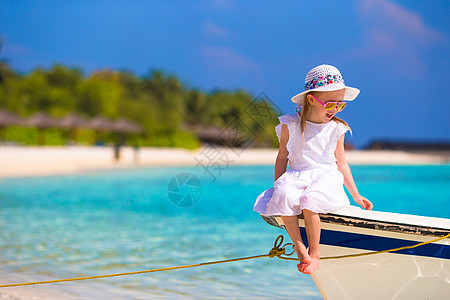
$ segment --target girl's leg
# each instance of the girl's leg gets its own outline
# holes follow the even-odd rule
[[[318,214],[312,211],[304,209],[303,212],[305,223],[305,227],[308,239],[309,247],[309,251],[308,253],[311,259],[311,263],[304,271],[304,273],[311,274],[320,266],[320,259],[319,246],[321,229],[320,218]]]
[[[302,240],[299,228],[298,220],[298,216],[281,216],[286,229],[292,241],[295,246],[294,248],[297,254],[299,261],[298,268],[300,272],[304,272],[307,267],[311,264],[311,260],[309,256],[306,248]]]

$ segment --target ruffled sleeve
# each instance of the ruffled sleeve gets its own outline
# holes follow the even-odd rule
[[[337,126],[336,129],[338,138],[339,138],[349,130],[349,128],[345,125],[341,123],[337,122]]]
[[[275,127],[275,131],[278,138],[279,142],[281,142],[281,137],[282,125],[287,123],[288,127],[293,124],[298,122],[300,120],[300,116],[297,114],[286,114],[288,115],[283,115],[278,117],[279,121],[280,119],[280,124],[279,124]]]

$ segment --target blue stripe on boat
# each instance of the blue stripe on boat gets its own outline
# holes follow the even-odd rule
[[[415,245],[420,242],[414,241],[369,235],[363,234],[346,232],[322,229],[321,232],[320,244],[366,250],[377,251]],[[450,259],[450,245],[431,244],[427,244],[413,249],[409,249],[393,252],[392,253],[439,258],[446,259]],[[305,228],[300,227],[302,238],[308,248]]]

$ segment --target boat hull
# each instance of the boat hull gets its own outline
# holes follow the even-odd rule
[[[445,257],[448,253],[450,245],[438,242],[413,249],[400,251],[404,253],[386,253],[356,257],[322,260],[320,268],[311,275],[325,300],[344,299],[406,299],[410,300],[417,299],[450,299],[450,259]],[[320,247],[321,257],[329,257],[365,253],[381,250],[396,248],[400,244],[408,245],[428,241],[430,237],[412,237],[405,234],[397,234],[388,238],[361,232],[356,234],[354,232],[346,237],[356,237],[362,245],[358,248],[343,246],[344,242],[337,246],[332,246],[330,242],[326,242],[326,237]],[[326,236],[334,233],[342,237],[342,229],[332,228],[341,226],[325,225]],[[349,241],[350,246],[356,241]],[[382,248],[382,241],[386,242]],[[373,245],[364,247],[368,243]]]
[[[327,300],[356,299],[450,299],[450,239],[447,238],[411,249],[404,249],[399,251],[362,256],[332,259],[322,259],[320,268],[311,275],[323,298]],[[421,226],[401,225],[376,221],[362,222],[359,218],[342,221],[337,220],[348,216],[333,217],[330,221],[323,215],[320,245],[320,252],[322,258],[374,252],[414,245],[436,239],[450,233],[446,228],[428,228]],[[304,228],[304,220],[299,217],[299,225],[303,240],[307,244],[306,234]],[[285,228],[280,217],[275,217],[270,220],[272,225]]]

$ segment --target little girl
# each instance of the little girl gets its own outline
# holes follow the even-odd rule
[[[350,129],[347,123],[334,115],[346,107],[346,101],[353,101],[359,93],[358,89],[346,86],[340,72],[336,67],[328,65],[321,65],[309,71],[305,79],[305,91],[293,97],[292,102],[300,104],[296,114],[279,116],[280,124],[274,127],[280,143],[275,165],[275,178],[274,187],[264,191],[257,199],[253,209],[263,215],[280,215],[291,239],[294,244],[300,262],[297,266],[301,273],[312,274],[320,265],[319,245],[321,228],[319,214],[335,211],[350,204],[342,185],[345,185],[355,202],[367,210],[371,210],[373,206],[371,202],[359,194],[352,176],[350,168],[346,161],[344,150],[344,141],[345,133]],[[305,227],[309,244],[309,252],[305,246],[300,235],[298,216],[303,213],[305,223]],[[289,161],[289,171],[285,170]]]

